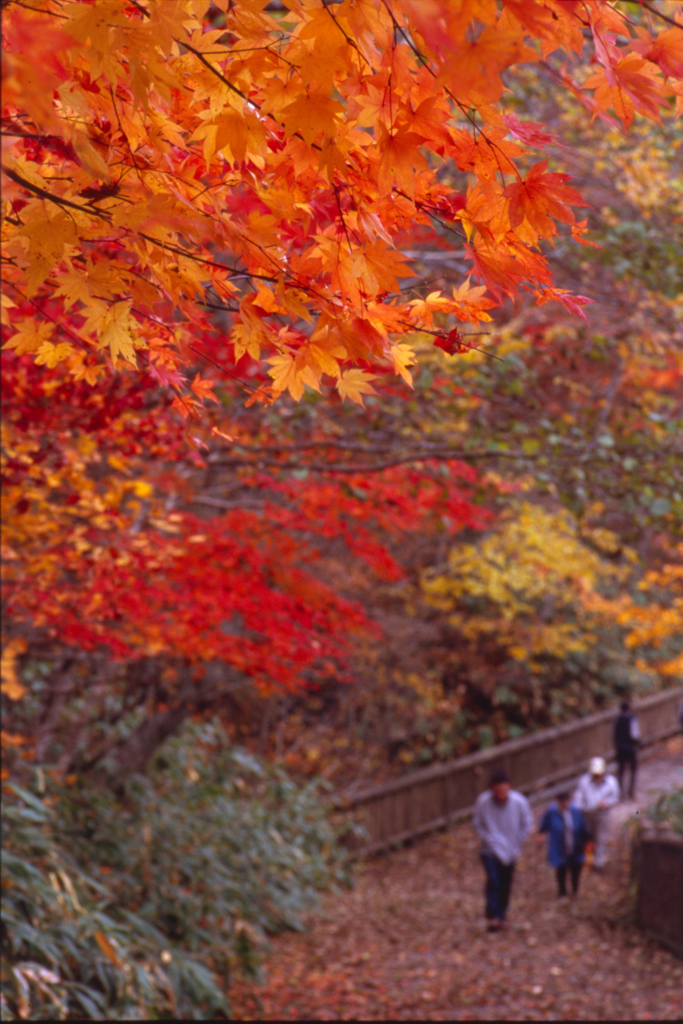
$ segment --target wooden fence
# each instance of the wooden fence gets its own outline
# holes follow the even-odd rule
[[[508,772],[516,789],[531,796],[566,780],[568,784],[586,770],[591,756],[602,755],[609,761],[613,754],[612,732],[615,708],[566,724],[545,730],[448,762],[421,769],[385,783],[340,795],[335,802],[337,807],[347,813],[350,821],[363,827],[364,837],[350,836],[350,845],[359,855],[376,853],[444,826],[468,815],[478,796],[487,787],[490,774],[501,767]],[[683,696],[683,689],[675,687],[634,703],[644,745],[649,745],[678,731],[678,709]]]

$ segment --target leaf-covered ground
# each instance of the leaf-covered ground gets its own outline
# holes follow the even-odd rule
[[[240,1019],[420,1019],[617,1020],[680,1019],[683,1014],[683,962],[641,934],[630,921],[628,895],[629,817],[651,802],[654,790],[683,785],[683,738],[677,736],[641,766],[638,804],[623,803],[613,812],[612,859],[604,874],[585,869],[577,901],[558,901],[553,873],[545,861],[545,847],[529,839],[518,864],[507,931],[489,936],[483,922],[483,875],[477,856],[477,839],[468,824],[429,837],[411,847],[357,865],[355,889],[330,895],[309,919],[307,934],[286,934],[272,941],[262,987],[254,988],[242,982],[232,992],[233,1013]]]

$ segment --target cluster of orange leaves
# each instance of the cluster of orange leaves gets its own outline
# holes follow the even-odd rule
[[[39,4],[3,4],[3,180],[5,314],[8,347],[96,386],[106,368],[145,367],[177,392],[177,409],[187,417],[213,395],[211,382],[196,376],[190,385],[181,371],[196,359],[196,332],[212,327],[214,310],[225,311],[235,356],[266,362],[267,378],[252,397],[268,402],[287,390],[296,398],[328,377],[341,396],[359,402],[373,389],[367,365],[384,360],[409,382],[414,353],[400,337],[430,326],[432,312],[447,313],[457,322],[487,322],[491,303],[526,287],[540,303],[556,298],[580,312],[582,300],[555,288],[538,242],[556,237],[558,222],[582,236],[573,211],[582,199],[543,159],[523,169],[548,135],[504,112],[504,76],[521,63],[566,58],[559,77],[597,113],[611,108],[627,127],[636,112],[659,120],[661,108],[683,109],[683,31],[680,11],[646,30],[607,0],[288,0],[284,10],[267,12],[265,0],[47,0]],[[472,270],[450,296],[407,299],[400,282],[413,274],[396,241],[414,226],[431,224],[446,232],[472,263]],[[444,163],[470,176],[464,197],[439,180]],[[34,304],[32,317],[16,312],[20,298]],[[58,315],[40,315],[47,297],[58,305]],[[580,71],[587,61],[596,68],[582,83]]]

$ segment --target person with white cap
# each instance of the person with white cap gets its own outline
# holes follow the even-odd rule
[[[588,772],[582,776],[578,783],[574,797],[574,804],[583,811],[587,826],[595,845],[595,849],[593,865],[595,870],[601,870],[607,864],[607,839],[610,808],[619,801],[619,786],[615,776],[607,774],[605,760],[598,756],[591,759]]]

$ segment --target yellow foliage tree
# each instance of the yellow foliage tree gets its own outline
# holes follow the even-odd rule
[[[584,600],[602,585],[613,584],[623,578],[624,569],[610,564],[582,538],[580,525],[566,509],[551,511],[527,502],[518,502],[506,513],[501,526],[477,543],[456,546],[451,550],[445,570],[433,569],[423,574],[422,589],[428,603],[448,613],[450,623],[465,640],[475,644],[484,638],[492,639],[515,659],[527,661],[533,667],[535,659],[544,656],[560,658],[571,652],[584,651],[596,640],[594,630],[597,620]],[[610,538],[601,538],[602,544],[609,544]]]
[[[670,553],[671,561],[660,568],[648,572],[638,585],[638,589],[648,598],[648,604],[644,606],[637,604],[631,597],[620,612],[617,620],[629,630],[625,640],[627,648],[634,650],[641,647],[650,647],[656,652],[663,652],[671,640],[680,642],[683,637],[683,544],[678,543]],[[664,676],[672,680],[683,680],[683,649],[657,661],[657,668]]]

